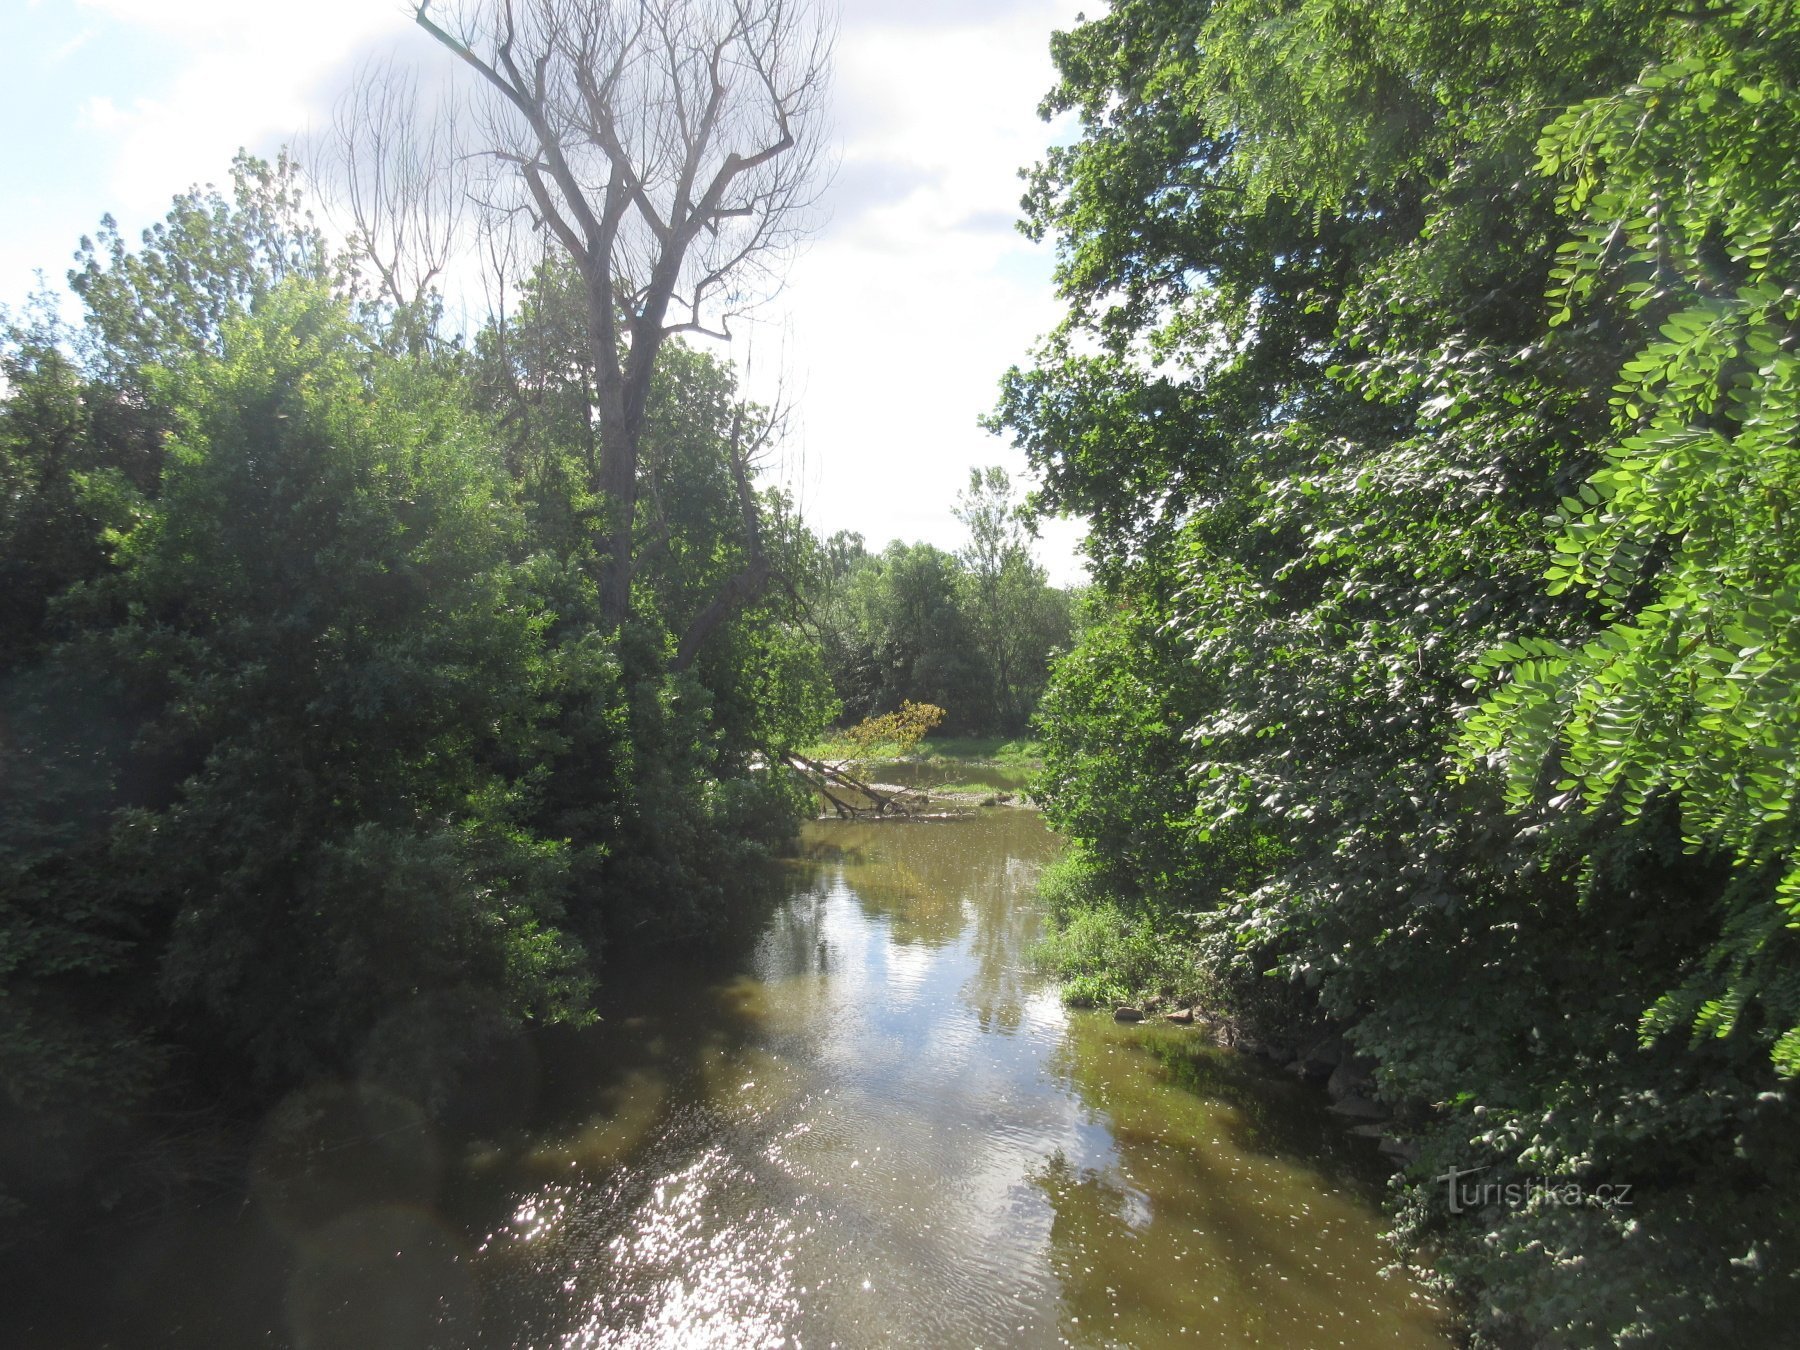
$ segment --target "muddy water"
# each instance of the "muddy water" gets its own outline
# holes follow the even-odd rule
[[[1436,1312],[1404,1278],[1384,1276],[1372,1146],[1335,1130],[1306,1089],[1204,1046],[1187,1028],[1121,1026],[1101,1014],[1069,1014],[1030,965],[1033,877],[1058,847],[1033,813],[996,808],[959,823],[812,824],[780,902],[752,945],[720,964],[612,972],[602,1025],[511,1057],[489,1102],[488,1142],[450,1145],[404,1097],[369,1085],[315,1091],[273,1120],[252,1168],[259,1179],[249,1200],[154,1229],[109,1268],[86,1273],[98,1330],[68,1344],[359,1346],[971,1346],[1446,1347]]]
[[[997,791],[1020,792],[1029,784],[1032,774],[1030,769],[1008,765],[975,763],[953,760],[891,761],[871,765],[867,774],[870,781],[927,789],[948,785],[991,788]]]

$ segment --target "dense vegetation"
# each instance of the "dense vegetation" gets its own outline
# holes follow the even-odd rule
[[[834,704],[795,599],[811,543],[776,492],[751,497],[738,467],[766,416],[738,396],[729,366],[675,342],[663,346],[646,416],[637,561],[627,622],[603,623],[597,598],[589,370],[567,264],[545,263],[514,313],[463,342],[444,336],[432,309],[374,303],[300,209],[291,167],[241,159],[230,195],[192,191],[133,249],[109,222],[71,275],[84,326],[65,330],[49,299],[6,329],[0,425],[0,727],[0,1198],[9,1242],[183,1181],[232,1118],[312,1075],[363,1075],[449,1110],[463,1065],[527,1022],[581,1021],[606,947],[707,935],[743,893],[747,863],[793,830],[796,789],[760,767],[818,734]],[[752,553],[776,581],[719,613],[715,599]]]
[[[1052,888],[1067,956],[1096,988],[1185,982],[1268,1034],[1333,1019],[1379,1064],[1378,1086],[1417,1153],[1394,1192],[1399,1238],[1452,1284],[1479,1340],[1505,1344],[1777,1344],[1789,1338],[1800,1252],[1794,1077],[1799,1070],[1800,525],[1800,193],[1800,16],[1791,2],[1441,5],[1433,0],[1121,0],[1054,42],[1061,79],[1044,112],[1074,112],[1081,132],[1030,175],[1028,229],[1057,240],[1067,320],[1005,385],[998,415],[1044,477],[1040,505],[1091,519],[1096,619],[1045,695],[1046,809],[1078,847]],[[1439,1177],[1456,1167],[1502,1184],[1531,1178],[1634,1185],[1633,1204],[1452,1204]]]
[[[360,1075],[452,1115],[463,1067],[523,1025],[583,1021],[609,949],[707,936],[801,807],[776,765],[826,727],[930,703],[954,733],[1042,733],[1046,811],[1075,847],[1046,887],[1078,997],[1197,996],[1264,1040],[1340,1029],[1368,1057],[1412,1159],[1393,1192],[1397,1235],[1492,1345],[1778,1344],[1800,1299],[1800,820],[1800,193],[1800,14],[1792,0],[1455,5],[1428,0],[1124,0],[1054,41],[1061,81],[1044,106],[1081,129],[1029,176],[1027,229],[1056,242],[1067,317],[995,412],[1042,478],[1034,508],[1088,518],[1095,588],[1078,613],[1035,564],[1004,473],[974,472],[960,502],[964,550],[814,537],[750,472],[772,425],[723,364],[636,312],[619,340],[611,256],[566,245],[532,274],[513,312],[454,338],[432,305],[370,291],[304,215],[290,165],[239,160],[231,194],[192,191],[135,247],[108,221],[71,273],[78,329],[49,300],[3,325],[0,398],[0,1216],[8,1243],[190,1180],[220,1133],[305,1078]],[[1633,1188],[1631,1204],[1449,1203],[1449,1170]],[[649,382],[626,399],[619,351]]]
[[[958,498],[956,515],[969,532],[965,546],[954,555],[927,544],[893,543],[877,555],[869,553],[861,536],[840,532],[819,543],[807,599],[829,676],[847,724],[890,712],[909,700],[945,709],[944,731],[953,735],[1006,736],[1024,732],[1047,683],[1052,658],[1071,644],[1077,607],[1073,596],[1049,585],[1043,568],[1035,562],[1009,479],[1002,469],[972,470],[968,486]]]

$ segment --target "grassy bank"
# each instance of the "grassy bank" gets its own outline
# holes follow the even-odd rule
[[[1034,739],[998,737],[944,737],[932,736],[904,759],[921,762],[957,762],[1029,770],[1042,767],[1042,744]],[[829,738],[808,748],[805,753],[812,758],[832,760],[855,757],[859,752],[848,741],[840,738]],[[876,760],[902,757],[879,752],[869,757]]]

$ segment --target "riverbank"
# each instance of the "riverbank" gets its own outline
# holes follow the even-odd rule
[[[1023,774],[1035,773],[1043,767],[1043,748],[1040,742],[1027,738],[989,737],[953,737],[932,735],[923,741],[912,751],[903,755],[883,755],[881,747],[863,757],[874,762],[902,762],[929,765],[955,763],[984,768],[1003,769]],[[853,758],[862,753],[852,742],[839,738],[827,738],[804,751],[810,758],[828,760]]]
[[[818,793],[820,818],[867,814],[878,819],[944,820],[982,808],[1037,809],[1029,789],[1043,767],[1037,743],[1023,740],[945,738],[899,754],[894,747],[858,747],[846,740],[826,741],[808,748],[793,765]]]
[[[1368,1156],[1293,1079],[1184,1028],[1067,1009],[1029,955],[1042,929],[1035,880],[1064,847],[1034,812],[982,810],[947,828],[898,829],[861,820],[808,822],[782,871],[784,894],[738,949],[621,964],[603,989],[596,1025],[527,1036],[492,1058],[483,1128],[452,1134],[372,1080],[316,1088],[274,1113],[260,1134],[241,1197],[145,1228],[49,1271],[9,1320],[10,1343],[38,1350],[74,1345],[467,1347],[554,1344],[739,1346],[780,1342],[1034,1347],[1344,1345],[1356,1350],[1447,1350],[1440,1312],[1410,1280],[1389,1277]]]

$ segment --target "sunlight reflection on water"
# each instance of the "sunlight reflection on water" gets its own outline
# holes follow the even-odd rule
[[[1444,1346],[1433,1308],[1406,1282],[1379,1275],[1379,1220],[1365,1194],[1305,1162],[1297,1136],[1315,1128],[1316,1102],[1240,1063],[1170,1073],[1169,1064],[1210,1064],[1189,1032],[1068,1013],[1028,963],[1038,917],[1029,899],[1038,866],[1055,854],[1037,818],[1020,811],[940,827],[822,823],[808,828],[813,861],[797,866],[791,898],[771,918],[744,971],[698,990],[651,982],[614,993],[668,1051],[656,1091],[641,1076],[593,1117],[544,1135],[538,1151],[581,1160],[581,1180],[521,1194],[508,1224],[482,1245],[492,1342],[565,1346],[1038,1345]],[[550,1140],[634,1140],[623,1154]]]
[[[105,1330],[39,1344],[426,1350],[436,1347],[1178,1346],[1446,1350],[1438,1314],[1415,1286],[1380,1272],[1388,1258],[1364,1169],[1377,1164],[1372,1141],[1347,1138],[1303,1085],[1202,1045],[1193,1030],[1066,1011],[1028,957],[1038,931],[1034,877],[1060,846],[1032,812],[997,808],[948,824],[821,822],[808,827],[782,899],[737,957],[692,955],[683,965],[611,965],[600,1024],[524,1042],[497,1028],[464,1059],[482,1071],[452,1130],[407,1096],[417,1047],[444,1050],[438,1027],[469,1025],[466,1008],[438,999],[395,1021],[359,1082],[308,1087],[269,1116],[252,1159],[248,1197],[138,1231],[86,1268]]]

